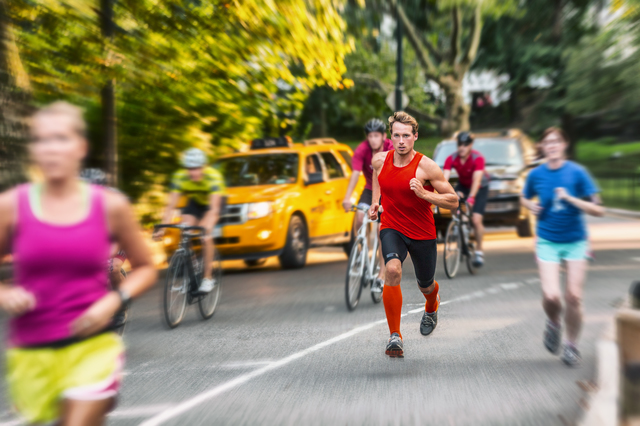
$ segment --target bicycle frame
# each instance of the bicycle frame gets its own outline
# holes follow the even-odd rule
[[[452,216],[452,220],[456,221],[458,224],[458,228],[462,244],[462,254],[466,256],[472,255],[472,253],[469,253],[469,244],[471,233],[473,230],[473,225],[471,209],[469,205],[465,199],[460,199],[460,203],[464,203],[465,208],[465,212],[463,212],[460,204],[456,210],[456,214]],[[467,236],[466,234],[465,236],[464,227],[467,227],[469,231]]]
[[[363,244],[362,256],[364,256],[364,260],[361,267],[360,274],[365,273],[365,280],[368,282],[376,277],[374,269],[375,265],[375,256],[378,256],[378,251],[380,242],[377,236],[377,229],[372,249],[372,257],[369,256],[369,234],[367,232],[370,224],[378,224],[378,221],[369,220],[368,211],[357,207],[357,209],[364,212],[364,216],[363,223],[358,232],[357,240],[361,240]],[[374,230],[372,225],[372,231]]]
[[[193,242],[195,238],[201,239],[204,234],[204,229],[197,226],[188,226],[180,224],[174,225],[157,225],[155,229],[164,228],[176,228],[180,230],[180,240],[178,248],[172,256],[184,256],[185,262],[189,279],[189,284],[187,294],[187,301],[189,305],[197,303],[204,295],[194,295],[199,287],[200,283],[199,271],[196,271],[196,266],[200,269],[205,265],[195,265],[193,257],[196,253]],[[188,231],[197,231],[197,234],[192,234]],[[201,243],[201,250],[203,250],[203,243]]]

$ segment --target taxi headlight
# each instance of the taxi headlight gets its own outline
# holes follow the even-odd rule
[[[247,211],[247,219],[256,219],[265,217],[269,215],[272,211],[272,202],[260,202],[256,203],[249,203]]]

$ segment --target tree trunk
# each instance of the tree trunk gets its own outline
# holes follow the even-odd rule
[[[466,131],[470,130],[470,121],[469,123],[470,108],[464,101],[461,81],[450,81],[442,86],[445,93],[445,106],[446,116],[442,123],[441,130],[442,136],[449,137],[458,131]]]
[[[0,0],[0,192],[26,179],[25,167],[26,161],[26,142],[28,135],[28,124],[26,119],[29,113],[29,105],[30,93],[28,79],[21,63],[7,12],[6,0]]]

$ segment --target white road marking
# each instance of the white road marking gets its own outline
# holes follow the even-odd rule
[[[157,426],[188,411],[198,405],[245,383],[255,378],[282,367],[319,350],[356,335],[368,330],[376,326],[386,323],[386,319],[381,319],[355,328],[345,333],[339,335],[281,359],[270,363],[263,367],[239,376],[233,379],[215,387],[164,411],[153,417],[141,423],[140,426]],[[475,296],[476,297],[483,297],[485,293],[476,291],[475,293],[464,295],[454,299],[441,302],[441,306],[454,302],[473,299],[475,294],[482,293],[482,296]],[[521,286],[520,283],[499,284],[505,290],[512,290]],[[424,312],[424,308],[420,307],[409,311],[401,316],[404,317],[411,314]]]
[[[519,283],[507,283],[503,284],[500,284],[500,288],[501,287],[505,290],[510,290],[515,289],[521,286],[521,284]]]
[[[640,257],[636,257],[632,258],[633,262],[634,261],[640,262]]]
[[[134,407],[126,409],[120,409],[113,412],[108,415],[109,417],[132,418],[140,417],[144,417],[156,414],[164,411],[174,406],[173,404],[154,404],[156,405],[151,405]]]

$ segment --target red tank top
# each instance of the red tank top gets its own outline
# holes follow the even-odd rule
[[[410,188],[410,180],[415,177],[419,163],[423,155],[417,152],[412,160],[406,167],[396,167],[393,163],[395,150],[391,150],[387,153],[384,164],[378,177],[381,193],[381,201],[383,212],[381,218],[381,229],[387,228],[396,230],[409,238],[417,240],[429,240],[437,238],[433,215],[431,208],[431,203],[416,196]],[[424,189],[433,192],[434,188],[428,184]]]

